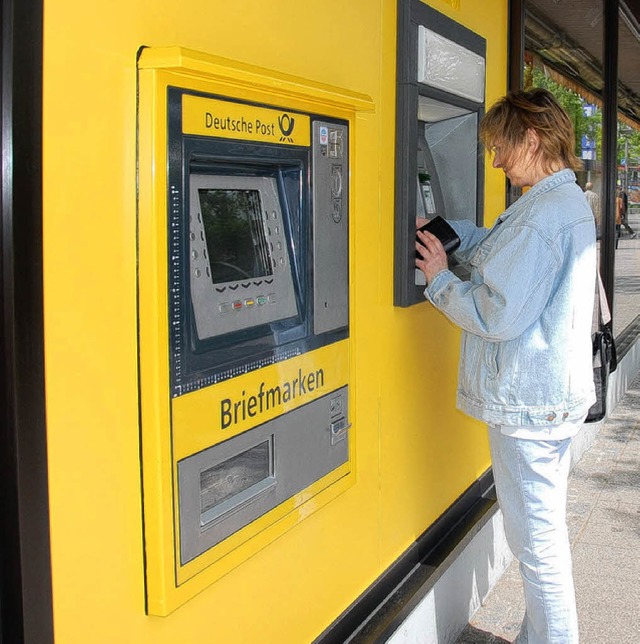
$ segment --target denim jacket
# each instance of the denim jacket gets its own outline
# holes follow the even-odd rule
[[[425,296],[453,322],[462,329],[457,405],[465,413],[493,425],[539,426],[549,429],[564,422],[583,418],[595,400],[593,377],[591,332],[596,276],[595,226],[592,213],[572,171],[565,169],[541,180],[504,212],[491,229],[478,228],[469,221],[449,221],[461,238],[461,245],[453,256],[470,271],[470,281],[461,280],[449,270],[440,271],[425,288]]]

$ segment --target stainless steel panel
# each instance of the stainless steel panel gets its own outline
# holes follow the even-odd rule
[[[348,389],[346,386],[321,398],[201,452],[178,462],[178,488],[181,564],[185,564],[318,480],[348,460]]]
[[[319,334],[348,326],[349,318],[349,153],[348,128],[343,124],[315,121],[313,127],[313,154],[312,169],[313,201],[314,333]]]

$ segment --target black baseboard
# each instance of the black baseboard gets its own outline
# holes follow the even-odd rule
[[[497,506],[493,484],[493,475],[490,468],[454,502],[414,543],[399,559],[395,562],[335,621],[315,640],[313,644],[359,644],[385,641],[411,610],[429,591],[446,570],[451,560],[451,555],[470,539],[486,522]]]

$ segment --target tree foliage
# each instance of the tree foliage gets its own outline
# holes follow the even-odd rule
[[[578,156],[581,156],[582,146],[582,135],[587,134],[591,129],[590,117],[585,116],[583,107],[585,102],[579,95],[558,83],[550,77],[544,74],[543,70],[534,65],[527,65],[525,71],[525,88],[539,87],[546,89],[552,93],[569,116],[574,125],[575,135],[575,151]]]
[[[547,89],[554,95],[573,121],[576,139],[576,154],[581,157],[582,147],[582,137],[586,136],[596,142],[596,159],[602,159],[602,113],[596,106],[593,115],[587,116],[583,107],[589,103],[573,91],[563,86],[544,73],[543,69],[533,64],[526,64],[524,77],[525,88],[540,87]],[[625,154],[625,140],[627,147],[630,165],[640,165],[640,130],[631,128],[618,122],[617,161],[618,166]]]

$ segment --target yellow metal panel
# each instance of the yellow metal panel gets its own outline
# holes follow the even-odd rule
[[[172,404],[174,439],[173,444],[174,458],[178,460],[248,430],[257,424],[265,422],[314,400],[349,383],[348,340],[343,340],[299,357],[295,357],[188,394],[175,398]]]
[[[191,96],[183,96],[183,132],[187,134],[222,137],[227,139],[256,141],[289,145],[310,146],[310,131],[309,118],[306,114],[293,117],[287,112],[217,100]],[[287,132],[285,137],[282,132]]]
[[[71,644],[126,642],[157,644],[201,642],[311,642],[489,465],[484,430],[454,410],[458,333],[426,303],[406,312],[392,307],[396,0],[309,0],[302,11],[299,0],[237,0],[232,3],[203,3],[196,0],[90,3],[77,0],[50,0],[44,14],[44,244],[46,376],[55,641]],[[336,496],[322,491],[281,520],[295,522],[252,555],[238,546],[218,573],[224,575],[166,618],[148,617],[145,604],[145,566],[152,583],[164,586],[175,582],[175,569],[164,564],[174,556],[158,541],[157,552],[143,552],[139,424],[140,414],[161,425],[170,421],[170,407],[164,394],[157,400],[138,395],[138,382],[168,370],[165,321],[166,301],[156,298],[167,278],[162,271],[143,275],[153,290],[137,293],[137,266],[159,266],[159,257],[137,256],[137,215],[150,236],[146,248],[160,249],[164,227],[152,215],[166,207],[163,191],[136,180],[136,54],[142,45],[165,50],[159,84],[200,51],[212,76],[199,89],[216,84],[221,92],[276,107],[288,95],[301,113],[320,103],[344,116],[358,111],[352,125],[352,310],[349,369],[354,385],[350,400],[355,428],[353,483]],[[431,1],[430,5],[487,38],[487,103],[504,93],[507,74],[507,1]],[[143,444],[145,471],[165,498],[172,493],[161,473],[172,463],[167,444]],[[154,165],[152,141],[161,141],[164,124],[160,116],[139,135],[140,161],[160,177],[166,168]],[[504,178],[487,164],[484,207],[489,222],[504,204]],[[146,497],[144,521],[160,533],[174,530],[174,516]],[[156,320],[148,350],[138,346],[137,307]],[[211,57],[239,65],[233,85],[216,76]],[[264,67],[272,70],[269,86],[254,86]],[[137,191],[150,208],[136,213]],[[302,522],[294,515],[315,506],[316,510]],[[175,605],[150,607],[165,614]]]
[[[144,50],[140,59],[139,126],[141,151],[140,155],[139,232],[141,409],[148,604],[151,614],[165,615],[237,566],[347,488],[353,480],[351,463],[346,463],[187,564],[180,565],[179,516],[177,462],[350,383],[349,342],[345,340],[172,399],[169,419],[166,414],[170,393],[168,361],[169,323],[167,314],[168,246],[162,232],[168,229],[166,196],[169,192],[165,176],[155,169],[167,166],[167,88],[180,86],[230,96],[228,100],[183,95],[183,133],[274,143],[309,145],[310,117],[304,114],[289,115],[289,111],[240,103],[231,93],[238,90],[237,78],[252,73],[250,86],[242,87],[242,98],[255,100],[273,86],[273,78],[264,70],[251,69],[209,56],[171,48],[158,53],[151,49]],[[371,102],[357,95],[324,85],[320,87],[278,75],[279,99],[295,109],[301,101],[307,106],[318,100],[314,113],[330,104],[338,114],[348,115],[349,104],[370,108]],[[289,119],[284,127],[275,123],[285,116]],[[294,96],[287,96],[283,87],[294,89]],[[191,67],[177,67],[177,61]],[[294,117],[299,125],[292,127]]]
[[[159,47],[143,49],[138,65],[140,70],[151,69],[164,70],[186,78],[181,84],[192,87],[194,82],[206,87],[211,87],[210,83],[219,83],[225,87],[231,96],[251,95],[257,103],[266,98],[264,102],[276,105],[284,99],[289,103],[294,99],[302,110],[320,105],[335,109],[345,109],[370,112],[373,108],[371,98],[367,95],[326,83],[315,82],[310,83],[307,79],[249,64],[182,47]],[[229,75],[229,69],[233,69],[233,77]]]

